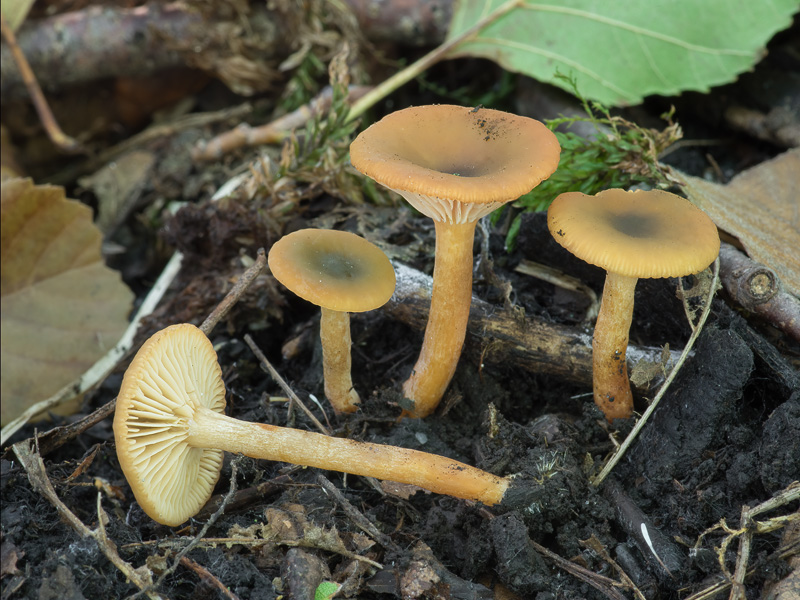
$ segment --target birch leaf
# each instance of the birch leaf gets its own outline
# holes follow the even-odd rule
[[[586,97],[610,105],[637,104],[650,94],[675,95],[687,90],[706,91],[713,86],[733,81],[737,75],[749,69],[766,54],[765,45],[775,33],[789,26],[800,7],[798,0],[771,0],[760,2],[749,0],[664,0],[601,2],[594,0],[563,0],[540,3],[521,0],[459,0],[447,37],[450,41],[485,19],[491,21],[474,36],[457,45],[447,56],[481,56],[495,61],[505,68],[567,89],[563,80],[556,77],[558,73],[575,78],[579,90]],[[493,20],[495,10],[500,16]]]
[[[79,376],[117,342],[127,326],[127,317],[132,305],[132,294],[116,272],[105,266],[101,253],[101,232],[93,225],[91,208],[65,197],[63,189],[55,186],[36,186],[28,179],[12,179],[2,183],[0,210],[0,259],[2,266],[0,281],[0,335],[2,339],[0,350],[2,422],[6,423],[20,414],[29,406],[48,397]]]

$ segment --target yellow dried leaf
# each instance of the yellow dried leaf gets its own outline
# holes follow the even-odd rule
[[[50,396],[83,373],[117,342],[126,328],[133,297],[117,273],[104,265],[101,253],[102,236],[92,222],[91,208],[66,198],[62,188],[53,186],[36,186],[28,179],[12,179],[3,182],[1,188],[0,294],[2,302],[0,314],[2,422],[6,423],[20,414],[31,405]]]
[[[793,294],[800,296],[800,188],[800,149],[793,149],[740,174],[724,186],[683,174],[679,174],[685,185],[685,190],[690,200],[707,213],[717,226],[738,238],[751,258],[771,268],[777,273],[785,287]]]

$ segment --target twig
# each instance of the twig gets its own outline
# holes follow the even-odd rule
[[[65,185],[76,180],[83,174],[93,172],[102,166],[135,149],[166,137],[170,137],[189,129],[198,129],[216,122],[242,118],[253,110],[251,103],[244,103],[237,106],[222,109],[218,111],[199,113],[192,113],[180,117],[170,122],[153,124],[143,131],[134,135],[78,164],[68,166],[48,177],[48,183]]]
[[[721,282],[734,301],[747,310],[764,318],[796,340],[800,342],[800,300],[790,293],[784,290],[776,273],[767,267],[752,260],[730,244],[722,243],[720,252],[721,272]]]
[[[61,150],[67,152],[78,152],[83,150],[80,143],[73,138],[65,134],[56,120],[50,108],[38,82],[24,54],[18,44],[14,33],[1,12],[0,14],[0,29],[11,51],[20,73],[22,79],[27,89],[39,117],[51,141]]]
[[[352,505],[336,487],[321,473],[317,473],[317,480],[325,492],[331,496],[339,505],[351,521],[364,532],[384,547],[398,553],[401,549],[388,536],[384,534],[368,519]]]
[[[90,428],[111,415],[115,411],[116,399],[113,399],[76,422],[55,427],[38,436],[38,440],[39,452],[41,456],[45,456]]]
[[[177,554],[171,566],[163,571],[156,582],[150,586],[154,589],[159,587],[167,577],[173,573],[180,564],[182,558],[191,550],[201,542],[208,531],[224,512],[225,508],[235,494],[236,488],[236,479],[238,472],[238,462],[242,457],[234,459],[231,463],[231,474],[229,490],[225,498],[218,509],[205,523],[198,534]],[[147,593],[147,590],[142,590],[126,600],[134,600],[139,597],[142,593]]]
[[[183,256],[180,252],[175,252],[148,294],[118,343],[105,355],[76,380],[65,386],[51,397],[32,406],[19,417],[3,427],[0,433],[0,444],[5,444],[9,438],[32,418],[60,404],[84,393],[106,378],[130,349],[136,333],[143,318],[152,313],[180,269]]]
[[[330,435],[330,431],[315,417],[281,376],[252,339],[249,334],[245,334],[244,339],[258,359],[263,367],[273,378],[285,392],[292,402],[296,403],[322,433],[326,435]]]
[[[744,564],[739,574],[735,572],[733,577],[728,576],[702,590],[687,597],[686,600],[708,600],[730,588],[740,588],[746,579],[767,564],[777,560],[785,560],[791,557],[797,556],[800,551],[800,539],[795,538],[781,544],[779,548],[767,556],[759,558],[748,570]],[[794,481],[779,493],[750,511],[760,513],[797,500],[800,496],[800,482]],[[753,524],[757,533],[762,533],[776,530],[800,519],[800,513],[796,512],[762,522],[757,522]],[[749,528],[744,528],[737,530],[732,530],[725,525],[724,518],[720,523],[702,533],[695,546],[699,545],[702,537],[714,530],[721,529],[730,532],[723,542],[727,545],[735,536],[744,535]],[[745,562],[740,551],[736,567],[738,571],[740,561]],[[732,589],[732,593],[738,593],[736,589]],[[723,566],[723,574],[727,571]]]
[[[522,259],[514,271],[528,275],[562,288],[582,293],[589,299],[590,304],[583,319],[584,322],[590,322],[596,319],[599,311],[600,302],[594,290],[579,279],[568,275],[549,266],[525,259]]]
[[[258,248],[256,261],[243,274],[224,298],[201,324],[199,328],[208,336],[221,319],[225,317],[247,289],[260,274],[266,266],[266,256],[264,248]]]
[[[732,588],[729,600],[743,600],[745,596],[744,584],[750,553],[750,549],[754,530],[769,531],[765,526],[753,528],[753,520],[755,516],[795,501],[800,499],[800,484],[796,481],[772,498],[753,508],[746,506],[742,507],[740,527],[744,532],[741,538],[735,571],[732,580]],[[781,520],[781,527],[788,522],[800,520],[800,513],[795,513]]]
[[[201,579],[215,588],[224,596],[230,600],[239,600],[239,597],[224,585],[220,580],[204,567],[195,561],[185,556],[180,559],[181,565],[196,573]]]
[[[581,541],[581,545],[595,552],[617,572],[624,586],[632,590],[637,600],[646,600],[645,596],[631,578],[624,570],[610,555],[608,551],[593,534],[587,541]]]
[[[461,44],[474,36],[487,26],[521,4],[521,0],[509,0],[498,7],[472,27],[442,44],[410,65],[384,81],[352,105],[348,115],[348,120],[352,120],[360,116],[373,105],[416,77],[444,58]]]
[[[61,518],[67,522],[77,533],[86,538],[92,538],[110,561],[135,585],[152,600],[164,600],[165,597],[151,590],[152,582],[152,574],[146,567],[136,569],[120,557],[114,544],[106,535],[104,523],[108,518],[101,506],[101,494],[98,493],[97,504],[98,526],[95,530],[90,529],[60,500],[47,475],[45,467],[40,455],[33,447],[35,441],[31,440],[15,443],[12,448],[17,458],[27,474],[31,486],[51,503],[56,509]]]
[[[584,582],[587,583],[613,600],[627,600],[615,587],[621,585],[615,580],[593,572],[560,556],[532,540],[529,540],[535,550],[555,562],[557,566]]]
[[[235,149],[265,144],[272,144],[279,143],[289,135],[291,131],[303,125],[316,115],[327,111],[331,106],[333,91],[332,86],[327,86],[308,103],[290,113],[262,126],[254,127],[242,123],[233,129],[223,133],[208,141],[201,141],[196,144],[191,153],[193,160],[198,161],[209,161],[216,160]],[[365,95],[373,87],[351,85],[348,89],[348,102],[354,102]]]
[[[593,481],[593,486],[599,486],[623,456],[647,422],[682,367],[701,332],[710,312],[712,301],[718,286],[719,278],[719,258],[713,263],[713,274],[710,289],[701,315],[678,361],[672,369],[653,400],[622,444],[611,457],[599,474]]]

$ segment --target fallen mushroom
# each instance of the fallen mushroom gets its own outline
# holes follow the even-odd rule
[[[357,235],[343,231],[312,229],[303,229],[285,236],[276,242],[269,252],[268,263],[273,276],[294,293],[321,308],[320,335],[323,353],[323,370],[326,395],[337,412],[355,412],[360,399],[352,384],[351,373],[351,357],[350,312],[362,312],[379,308],[390,299],[395,287],[395,273],[389,260],[379,248]]]
[[[425,417],[435,410],[455,371],[464,342],[471,298],[474,230],[478,220],[504,204],[528,192],[554,172],[559,162],[560,148],[556,136],[537,120],[489,109],[442,105],[407,108],[390,114],[361,133],[350,146],[351,160],[354,167],[379,183],[403,196],[412,206],[435,221],[436,240],[431,307],[421,352],[410,377],[403,386],[404,395],[415,403],[410,416]]]
[[[158,332],[145,342],[126,371],[118,397],[113,425],[119,462],[139,504],[150,517],[162,524],[176,526],[196,514],[208,500],[219,477],[224,451],[244,454],[253,458],[279,461],[411,484],[433,492],[484,503],[523,506],[537,489],[530,481],[499,477],[455,460],[415,450],[332,437],[311,432],[237,420],[225,415],[225,389],[215,351],[207,337],[192,324],[177,324]]]
[[[634,301],[634,291],[638,278],[677,277],[696,273],[708,267],[719,254],[720,242],[716,226],[707,215],[682,197],[663,191],[626,191],[619,189],[609,189],[592,196],[576,192],[564,193],[557,197],[548,209],[548,227],[555,240],[574,255],[607,271],[601,306],[596,322],[593,339],[593,378],[594,400],[609,420],[631,417],[633,402],[626,364],[626,355]]]

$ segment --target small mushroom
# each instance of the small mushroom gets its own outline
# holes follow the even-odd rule
[[[340,438],[294,429],[237,420],[224,415],[225,389],[215,351],[207,337],[192,324],[177,324],[154,334],[139,350],[125,374],[118,397],[113,425],[119,462],[139,504],[150,517],[162,524],[176,526],[196,514],[208,500],[219,477],[224,451],[240,453],[253,458],[279,461],[411,484],[434,492],[493,505],[500,503],[525,504],[536,488],[517,479],[503,478],[451,459],[419,451]]]
[[[548,227],[555,240],[574,255],[607,271],[601,305],[593,335],[593,378],[594,400],[609,420],[631,417],[633,400],[628,377],[626,355],[634,301],[634,291],[638,278],[677,277],[696,273],[708,267],[719,254],[720,243],[716,226],[706,214],[682,197],[663,191],[626,191],[619,189],[608,189],[592,197],[575,191],[558,195],[548,210]]]
[[[495,110],[446,105],[435,105],[409,108],[392,113],[363,131],[350,146],[351,160],[354,167],[379,183],[403,196],[412,206],[435,221],[436,240],[431,307],[421,352],[410,377],[403,386],[404,395],[415,403],[411,416],[425,417],[435,410],[455,371],[465,338],[472,291],[473,247],[475,224],[481,217],[528,192],[554,172],[559,162],[560,148],[556,136],[539,121]]]
[[[285,236],[275,243],[269,252],[268,263],[274,277],[297,295],[321,308],[320,334],[323,353],[323,371],[326,396],[338,413],[355,412],[360,399],[352,384],[351,373],[351,357],[350,312],[362,312],[379,308],[391,298],[396,284],[394,269],[386,255],[375,245],[352,233],[332,230],[304,229]]]

